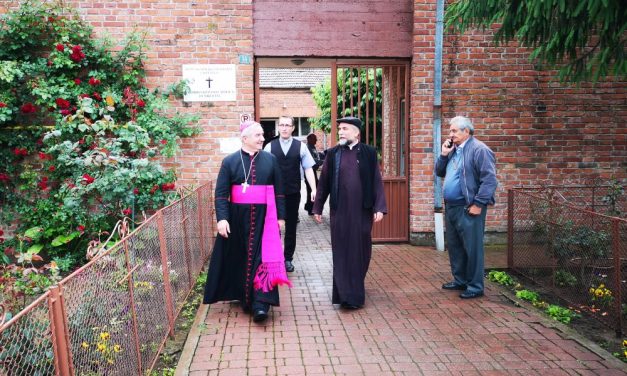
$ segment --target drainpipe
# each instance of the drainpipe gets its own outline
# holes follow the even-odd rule
[[[441,101],[442,83],[442,64],[443,34],[444,0],[437,0],[436,11],[435,55],[434,80],[433,128],[433,144],[434,162],[438,158],[441,152],[442,105]],[[435,234],[436,250],[440,251],[444,251],[444,231],[442,197],[442,189],[441,178],[437,177],[434,169],[434,212]]]

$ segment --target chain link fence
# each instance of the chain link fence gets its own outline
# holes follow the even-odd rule
[[[0,326],[0,375],[143,375],[153,367],[168,336],[173,334],[175,320],[209,256],[214,235],[212,186],[209,182],[169,206],[162,209],[113,246],[64,279],[10,320]]]
[[[593,316],[619,333],[623,333],[627,316],[627,247],[627,219],[619,217],[625,213],[625,196],[621,195],[608,199],[616,187],[593,187],[578,186],[574,187],[552,187],[521,189],[509,189],[508,194],[508,268],[533,281],[545,291],[564,300],[573,308],[585,314]]]

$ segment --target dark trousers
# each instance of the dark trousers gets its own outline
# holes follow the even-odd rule
[[[309,215],[312,215],[313,203],[313,201],[311,201],[311,195],[312,189],[309,184],[307,179],[305,179],[305,181],[307,196],[305,201],[304,208],[307,211]],[[318,179],[316,171],[314,171],[315,184],[317,185],[318,181]]]
[[[292,194],[287,194],[285,197],[286,214],[285,223],[284,252],[285,261],[292,261],[295,252],[296,240],[296,233],[298,217],[298,211],[301,197],[300,192]]]
[[[452,274],[456,284],[467,286],[467,291],[474,292],[483,292],[484,286],[484,237],[485,223],[487,208],[483,209],[480,215],[472,216],[467,213],[465,206],[453,206],[447,205],[445,212],[447,246]]]

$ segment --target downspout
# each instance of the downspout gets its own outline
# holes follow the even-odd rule
[[[442,110],[441,96],[442,88],[442,62],[443,40],[443,34],[444,0],[437,0],[436,11],[435,55],[434,68],[434,92],[433,115],[433,148],[434,162],[438,158],[441,152],[441,142]],[[435,235],[436,250],[440,251],[444,251],[444,232],[441,178],[437,177],[434,170],[434,213]]]

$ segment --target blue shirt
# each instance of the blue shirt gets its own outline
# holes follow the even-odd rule
[[[463,161],[463,152],[462,154],[463,147],[456,147],[455,153],[447,165],[444,186],[444,191],[443,193],[445,202],[453,204],[465,204],[465,199],[462,192],[460,178],[460,174],[462,170]]]

